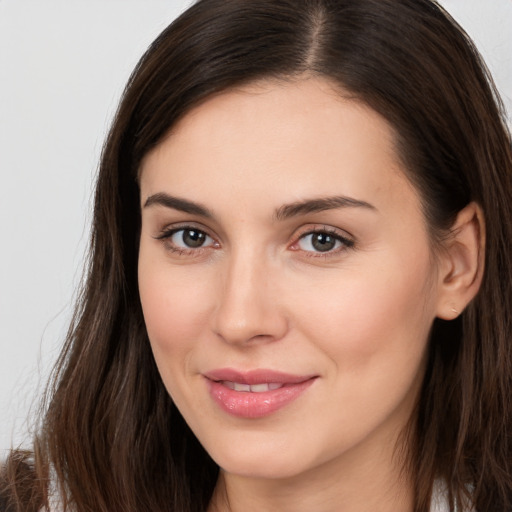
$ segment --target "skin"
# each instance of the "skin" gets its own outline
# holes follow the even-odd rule
[[[407,178],[393,145],[393,130],[383,118],[364,105],[342,97],[326,80],[312,78],[289,82],[262,82],[214,96],[187,114],[143,161],[140,177],[142,220],[139,262],[140,295],[151,346],[165,386],[196,436],[222,469],[210,511],[403,511],[413,512],[412,484],[401,470],[405,462],[395,450],[400,435],[411,416],[424,371],[428,337],[434,317],[454,318],[478,289],[480,214],[474,205],[459,217],[459,240],[435,257],[417,192]],[[265,418],[243,419],[226,413],[211,399],[204,373],[226,367],[247,370],[266,368],[298,375],[316,375],[313,384],[296,400]],[[345,206],[283,217],[283,205],[339,195],[364,202],[367,206]],[[162,193],[204,206],[211,216],[186,212],[149,200]],[[312,243],[311,230],[330,234],[335,241],[332,250],[319,252]],[[180,230],[187,225],[207,235],[202,246],[188,247]]]

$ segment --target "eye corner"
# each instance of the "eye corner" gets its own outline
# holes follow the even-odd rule
[[[297,238],[292,244],[288,246],[288,250],[290,250],[296,252],[300,250],[299,244],[298,246],[299,241]]]

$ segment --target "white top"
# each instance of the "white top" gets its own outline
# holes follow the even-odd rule
[[[449,504],[447,497],[447,490],[445,482],[438,479],[434,484],[431,503],[429,512],[450,512]],[[474,508],[469,506],[465,506],[461,507],[457,506],[456,505],[455,512],[476,512]]]
[[[430,508],[430,512],[449,512],[449,506],[448,501],[445,495],[440,493],[434,492],[432,499]]]

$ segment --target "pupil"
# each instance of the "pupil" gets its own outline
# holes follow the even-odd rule
[[[318,233],[313,236],[312,243],[313,247],[317,250],[321,252],[325,252],[334,249],[336,240],[331,236],[325,233]]]
[[[186,230],[183,234],[183,242],[189,247],[195,248],[202,246],[205,240],[205,234],[199,231],[193,230]]]

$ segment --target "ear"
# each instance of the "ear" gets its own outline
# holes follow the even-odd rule
[[[478,204],[472,202],[459,212],[448,238],[444,243],[444,247],[440,256],[440,260],[438,280],[439,289],[437,308],[437,316],[442,319],[451,320],[457,317],[478,292],[482,281],[485,257],[485,224],[482,210]]]

